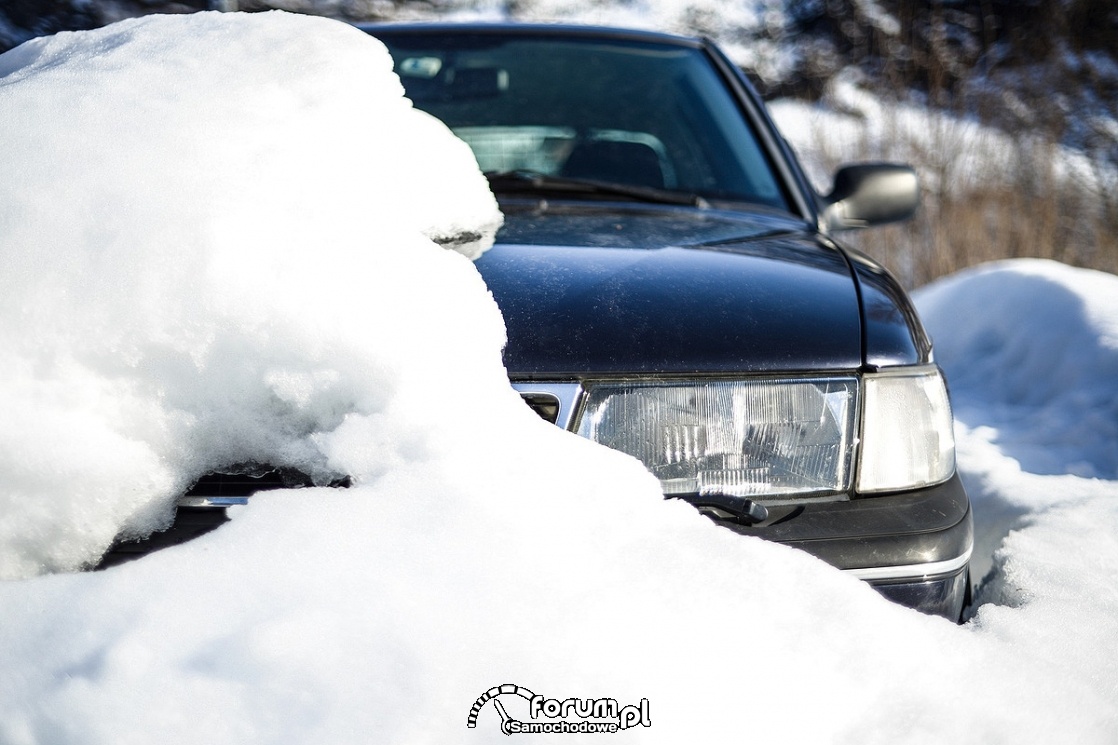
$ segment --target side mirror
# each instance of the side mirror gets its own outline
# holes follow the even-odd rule
[[[831,194],[825,197],[824,221],[829,230],[842,230],[867,227],[905,220],[912,216],[919,204],[919,187],[916,172],[910,166],[885,163],[851,165],[840,168],[836,174]]]

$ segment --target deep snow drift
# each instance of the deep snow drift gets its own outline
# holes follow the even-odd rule
[[[0,407],[5,413],[0,455],[4,571],[9,577],[69,566],[93,555],[116,524],[136,530],[157,523],[175,489],[218,462],[277,458],[325,475],[349,471],[358,487],[265,492],[206,537],[100,573],[58,574],[0,583],[0,743],[505,742],[493,704],[467,729],[470,707],[492,686],[514,683],[551,698],[612,698],[626,705],[647,699],[652,722],[609,737],[628,742],[1113,742],[1118,736],[1118,661],[1105,652],[1118,640],[1118,594],[1109,575],[1118,558],[1118,483],[1041,470],[1007,449],[1051,400],[1006,395],[1013,414],[988,421],[980,383],[1046,357],[1023,343],[1060,318],[1058,335],[1112,348],[1118,278],[1078,274],[1045,264],[948,279],[921,297],[960,403],[962,466],[981,510],[1007,505],[984,529],[1004,540],[976,617],[963,628],[889,604],[865,585],[797,551],[720,530],[685,504],[661,500],[657,483],[636,462],[542,423],[512,395],[500,365],[502,323],[470,261],[423,237],[492,232],[498,217],[475,167],[456,140],[403,102],[378,43],[339,23],[274,14],[156,18],[37,42],[0,57],[0,142],[10,166],[0,187]],[[972,292],[999,293],[1030,273],[1053,280],[1020,295],[1033,312],[991,304],[972,317],[955,316]],[[1075,422],[1077,399],[1063,389],[1058,421]],[[980,347],[988,374],[968,381],[969,356]],[[1085,312],[1053,314],[1070,291]],[[1096,474],[1105,476],[1106,459],[1083,455]],[[971,336],[950,341],[964,320]]]
[[[335,442],[357,427],[379,429],[408,387],[428,385],[449,357],[464,368],[500,370],[501,320],[467,261],[449,261],[427,238],[467,237],[458,247],[470,256],[483,249],[502,219],[469,150],[435,120],[411,107],[391,69],[391,58],[358,31],[333,22],[275,14],[259,23],[207,14],[184,21],[148,17],[92,32],[34,40],[0,57],[0,143],[7,163],[0,191],[0,470],[0,578],[75,567],[98,557],[120,529],[144,534],[169,519],[171,500],[199,476],[221,466],[254,461],[294,466],[325,480],[345,467],[334,459]],[[389,463],[395,430],[379,434]],[[383,267],[406,262],[407,283]],[[403,140],[423,140],[423,150],[403,151]],[[165,34],[167,28],[189,28],[189,36]],[[422,299],[441,292],[441,306]]]
[[[976,567],[981,578],[984,564],[1008,528],[1020,521],[1028,523],[1062,505],[1075,505],[1096,495],[1103,498],[1095,508],[1072,508],[1068,514],[1081,517],[1118,499],[1118,277],[1100,272],[1075,268],[1049,261],[1024,259],[988,264],[929,285],[914,295],[924,320],[935,341],[938,361],[947,372],[956,416],[960,466],[976,509]],[[1080,540],[1070,536],[1066,549],[1092,557],[1087,535]],[[1118,523],[1102,521],[1100,537],[1113,547],[1118,539],[1104,535],[1118,529]]]

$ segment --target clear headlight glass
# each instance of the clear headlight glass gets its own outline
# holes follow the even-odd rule
[[[665,494],[726,494],[745,497],[764,497],[829,495],[846,491],[850,485],[859,380],[853,376],[822,379],[779,379],[666,383],[608,382],[589,384],[577,433],[606,446],[638,457],[661,481]]]
[[[944,380],[938,369],[932,368],[865,375],[861,450],[857,491],[867,493],[908,489],[931,485],[947,480],[955,471],[955,451],[952,416]]]

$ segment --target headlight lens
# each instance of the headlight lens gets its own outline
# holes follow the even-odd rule
[[[639,458],[661,481],[665,494],[719,493],[748,497],[770,497],[784,495],[825,495],[846,491],[850,485],[859,380],[853,376],[822,379],[783,379],[646,384],[637,382],[599,383],[589,385],[577,431],[582,436]]]
[[[949,478],[955,471],[955,451],[952,416],[945,384],[937,368],[922,368],[914,371],[867,374],[864,378],[863,430],[857,491],[867,493],[917,488],[942,482]]]

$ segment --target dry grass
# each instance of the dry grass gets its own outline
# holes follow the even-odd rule
[[[816,134],[811,160],[831,174],[845,160],[898,160],[912,164],[921,175],[922,201],[916,217],[903,224],[841,234],[844,242],[859,248],[884,263],[910,289],[971,266],[1000,259],[1030,257],[1051,259],[1068,264],[1118,274],[1118,185],[1113,165],[1079,159],[1078,170],[1069,167],[1067,153],[1051,142],[1031,135],[1017,139],[1000,138],[993,149],[989,141],[961,136],[957,130],[909,138],[898,127],[887,127],[883,138],[854,145],[855,152],[835,153],[822,132]],[[984,147],[999,154],[995,163]]]
[[[937,278],[977,264],[1003,259],[1029,257],[1044,258],[1118,274],[1118,221],[1072,189],[1062,189],[1038,194],[1010,187],[975,188],[960,194],[944,195],[926,194],[920,212],[909,223],[844,235],[844,239],[885,263],[908,288],[921,286]]]

